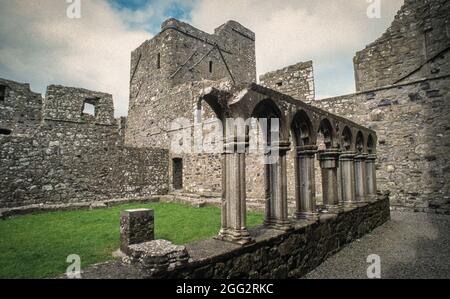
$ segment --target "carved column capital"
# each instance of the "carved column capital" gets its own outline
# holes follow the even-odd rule
[[[377,160],[377,155],[373,154],[369,154],[366,159],[368,161],[373,161]]]
[[[318,147],[316,146],[310,145],[312,146],[301,146],[296,148],[297,157],[298,156],[313,156],[317,153]]]
[[[274,142],[269,146],[270,152],[277,151],[281,153],[286,153],[286,152],[291,150],[291,143],[288,141],[276,141],[278,142]]]
[[[369,155],[364,153],[359,153],[355,156],[355,160],[358,161],[363,161],[367,160],[367,159]]]
[[[342,152],[339,157],[341,161],[354,161],[355,157],[357,154],[356,152],[348,151],[344,152]]]
[[[338,163],[341,152],[338,150],[333,149],[329,150],[319,151],[318,155],[318,159],[320,162],[322,168],[329,169],[336,168],[338,167]]]
[[[231,137],[233,138],[224,138],[223,143],[223,152],[224,154],[228,154],[241,153],[240,151],[244,151],[242,153],[245,153],[245,151],[249,146],[249,137],[245,137],[240,138],[236,137]]]

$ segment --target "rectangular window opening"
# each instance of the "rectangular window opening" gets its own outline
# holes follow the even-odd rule
[[[82,113],[85,115],[89,115],[95,117],[97,113],[97,106],[98,98],[86,98],[83,105],[83,109]]]
[[[213,61],[210,61],[209,64],[209,72],[212,73],[213,73]]]
[[[156,60],[157,65],[157,69],[160,69],[161,67],[161,55],[159,52],[157,55],[157,62]]]

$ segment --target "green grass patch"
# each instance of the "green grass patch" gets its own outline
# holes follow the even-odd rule
[[[106,209],[59,212],[22,216],[16,218],[0,221],[0,278],[48,278],[64,273],[69,264],[65,261],[69,254],[76,254],[81,257],[82,268],[95,263],[104,262],[112,259],[111,253],[119,248],[119,215],[121,210],[139,208],[151,208],[155,210],[155,238],[168,240],[176,244],[183,244],[212,237],[217,234],[220,228],[221,213],[219,208],[211,206],[199,209],[180,204],[156,203],[152,204],[128,204]],[[260,225],[263,221],[263,215],[255,213],[249,213],[248,218],[249,227]]]

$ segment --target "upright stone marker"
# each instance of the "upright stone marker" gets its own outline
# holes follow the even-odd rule
[[[120,248],[123,253],[128,254],[129,249],[128,249],[130,245],[138,244],[154,240],[154,210],[150,209],[137,209],[133,210],[126,210],[121,212],[120,229],[120,234],[121,244]]]

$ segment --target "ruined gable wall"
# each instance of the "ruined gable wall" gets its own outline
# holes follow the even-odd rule
[[[450,73],[450,61],[448,52],[450,45],[450,2],[445,0],[406,0],[389,29],[377,40],[355,55],[354,62],[356,85],[357,91],[363,91],[397,83],[411,82],[419,78],[427,78],[431,76],[439,76]]]
[[[126,122],[124,118],[117,123],[113,116],[112,99],[110,95],[86,90],[59,86],[49,86],[46,97],[44,107],[40,106],[36,111],[42,111],[43,118],[12,126],[11,135],[0,135],[0,208],[46,203],[55,204],[85,202],[123,198],[141,197],[167,192],[168,152],[162,149],[141,149],[127,148],[123,146],[123,133]],[[11,88],[8,104],[21,101],[30,102],[37,98],[34,93],[23,92],[22,85],[8,84]],[[82,106],[85,98],[98,99],[97,117],[82,114]],[[0,111],[4,112],[10,109],[0,104]]]
[[[341,116],[348,118],[358,123],[365,124],[370,128],[378,132],[379,143],[377,148],[378,154],[378,160],[377,173],[379,190],[391,190],[391,202],[393,206],[405,207],[417,210],[444,213],[450,213],[450,170],[448,166],[450,161],[450,117],[448,111],[450,111],[450,76],[435,79],[423,80],[403,85],[390,86],[371,91],[311,102],[312,104]]]

